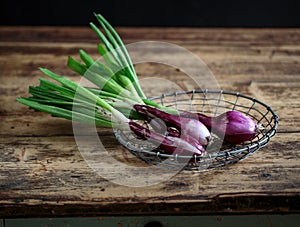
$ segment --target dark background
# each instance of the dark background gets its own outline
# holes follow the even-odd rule
[[[300,0],[263,0],[259,1],[255,0],[175,0],[159,0],[141,1],[134,0],[130,1],[112,0],[100,0],[96,1],[92,0],[67,0],[31,1],[12,1],[2,0],[0,4],[0,18],[1,25],[46,25],[53,26],[57,25],[64,26],[87,26],[89,22],[95,20],[92,12],[101,13],[115,26],[176,26],[199,27],[300,27]]]

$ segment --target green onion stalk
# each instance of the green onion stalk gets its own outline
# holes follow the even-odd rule
[[[41,78],[38,86],[29,86],[29,92],[32,97],[22,97],[17,99],[17,101],[36,110],[48,113],[54,116],[89,124],[94,124],[100,127],[106,127],[110,128],[114,127],[123,129],[125,125],[130,128],[135,135],[142,139],[149,139],[168,153],[172,153],[178,151],[182,154],[202,155],[205,151],[205,147],[208,143],[210,139],[210,133],[204,124],[199,121],[195,115],[183,113],[188,117],[181,117],[179,112],[175,109],[164,106],[148,99],[145,95],[141,87],[131,59],[124,44],[116,31],[104,17],[100,14],[94,14],[99,23],[100,28],[93,23],[89,24],[101,41],[97,46],[97,48],[102,60],[95,60],[83,50],[79,50],[80,61],[69,56],[67,64],[70,69],[82,76],[94,85],[93,87],[83,86],[68,79],[49,70],[44,68],[39,69],[54,82]],[[138,123],[138,120],[142,120],[152,125],[151,130]],[[158,118],[162,120],[163,125],[154,119]]]

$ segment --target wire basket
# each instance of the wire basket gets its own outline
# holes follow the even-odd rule
[[[247,157],[268,143],[271,137],[275,135],[278,124],[278,117],[273,110],[269,106],[258,100],[239,93],[228,92],[224,91],[206,90],[194,90],[186,92],[179,92],[163,94],[150,99],[165,106],[176,108],[178,110],[187,110],[193,112],[199,112],[211,116],[216,116],[230,110],[235,110],[240,112],[253,119],[260,127],[254,139],[237,145],[229,144],[226,143],[215,135],[212,134],[213,139],[203,156],[184,156],[168,154],[162,150],[157,148],[151,143],[145,140],[138,139],[132,132],[115,129],[114,133],[118,141],[133,154],[150,164],[159,165],[168,168],[183,168],[187,170],[200,170],[220,167],[237,162]]]

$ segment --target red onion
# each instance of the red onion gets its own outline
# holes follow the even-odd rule
[[[205,151],[205,150],[201,144],[193,138],[188,136],[184,136],[184,139],[177,137],[168,136],[159,134],[159,133],[154,132],[144,127],[133,121],[131,121],[128,123],[131,130],[133,132],[139,137],[142,139],[148,140],[152,143],[163,149],[168,153],[172,154],[175,152],[180,155],[198,155],[196,156],[202,155]]]
[[[184,136],[189,136],[194,138],[198,141],[203,145],[207,145],[211,138],[211,137],[210,133],[204,124],[199,121],[195,119],[172,115],[149,106],[136,104],[135,106],[134,104],[134,109],[140,114],[144,116],[155,118],[158,118],[163,121],[168,128],[171,127],[175,128]]]
[[[257,127],[256,123],[249,117],[237,111],[228,111],[219,115],[215,117],[210,117],[203,114],[197,113],[192,113],[185,111],[181,111],[180,114],[181,116],[189,118],[198,119],[210,130],[211,130],[222,138],[224,135],[224,141],[234,144],[239,144],[251,140],[255,137],[256,133]]]

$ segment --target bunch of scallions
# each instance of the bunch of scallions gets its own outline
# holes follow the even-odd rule
[[[67,66],[91,82],[96,87],[85,87],[53,72],[44,68],[39,68],[43,73],[55,81],[55,83],[40,77],[40,85],[29,87],[29,93],[33,96],[26,98],[18,98],[17,101],[36,110],[48,113],[54,116],[91,124],[101,127],[127,128],[133,132],[135,136],[143,140],[149,140],[167,153],[175,153],[183,155],[202,156],[211,138],[210,128],[214,125],[215,133],[223,134],[225,142],[236,144],[253,139],[256,133],[256,123],[248,117],[237,111],[229,111],[216,117],[206,116],[200,113],[192,113],[184,111],[179,111],[159,104],[148,99],[142,90],[136,73],[130,57],[121,39],[115,30],[101,14],[95,14],[100,26],[100,30],[95,24],[89,23],[102,42],[98,46],[98,51],[102,57],[102,61],[95,61],[83,50],[79,51],[81,62],[69,57]],[[141,124],[141,120],[148,123],[151,127]]]

